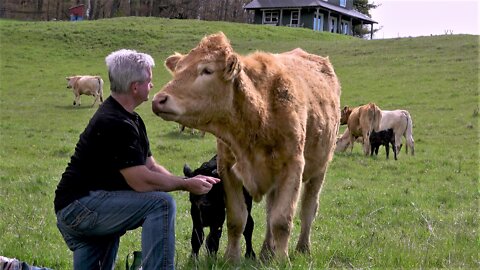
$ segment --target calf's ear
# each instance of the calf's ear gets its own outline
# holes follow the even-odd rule
[[[193,177],[193,173],[190,167],[186,164],[184,164],[183,171],[184,175],[187,177]]]
[[[165,65],[170,72],[173,73],[179,60],[184,56],[178,53],[175,53],[167,58],[165,62]]]
[[[233,53],[229,55],[228,55],[224,72],[224,78],[226,81],[230,81],[236,78],[240,72],[242,68],[242,65],[237,54]]]

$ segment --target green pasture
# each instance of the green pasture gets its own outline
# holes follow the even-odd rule
[[[185,192],[174,192],[178,205],[176,259],[178,269],[314,269],[337,268],[411,269],[444,268],[471,269],[480,267],[479,200],[479,36],[463,35],[450,35],[380,40],[364,40],[327,33],[316,33],[311,30],[217,22],[134,17],[82,22],[24,22],[0,20],[0,255],[55,269],[71,269],[71,254],[56,228],[53,201],[55,188],[72,154],[79,135],[97,108],[90,107],[94,98],[82,95],[82,107],[72,107],[73,94],[66,86],[65,76],[89,74],[102,76],[105,81],[105,96],[109,96],[109,85],[104,58],[113,50],[128,48],[150,53],[156,60],[151,98],[171,77],[162,64],[166,57],[175,52],[187,53],[205,35],[219,31],[225,32],[237,52],[244,54],[259,50],[278,52],[300,47],[312,53],[330,57],[342,85],[341,104],[355,106],[374,101],[382,109],[407,109],[411,114],[414,122],[415,156],[406,155],[403,149],[398,161],[386,160],[383,147],[377,157],[364,157],[359,144],[355,146],[353,152],[336,154],[330,167],[320,200],[320,208],[312,230],[312,249],[310,255],[297,254],[294,249],[299,230],[299,220],[295,219],[294,230],[290,243],[290,262],[272,262],[268,264],[246,260],[235,266],[222,258],[207,260],[203,254],[197,263],[189,260],[191,227],[188,196]],[[180,175],[184,162],[195,168],[215,154],[215,138],[208,134],[204,138],[187,133],[179,134],[176,123],[163,121],[152,113],[150,103],[146,102],[137,109],[146,123],[153,153],[157,160],[174,173]],[[126,254],[140,248],[140,228],[122,237],[116,269],[124,269]],[[254,204],[254,248],[259,254],[265,230],[264,203]],[[226,241],[225,227],[220,256],[224,253]]]

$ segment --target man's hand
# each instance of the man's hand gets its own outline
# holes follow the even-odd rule
[[[198,175],[191,178],[189,178],[185,179],[185,189],[188,191],[197,195],[200,195],[208,193],[214,184],[220,182],[220,179],[214,177],[201,175]]]

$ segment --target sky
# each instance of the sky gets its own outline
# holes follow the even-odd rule
[[[467,34],[480,35],[480,21],[479,17],[480,9],[480,0],[369,0],[369,3],[382,4],[376,8],[370,10],[371,18],[379,23],[374,25],[374,29],[381,28],[378,32],[374,34],[374,39],[423,36],[451,34]]]

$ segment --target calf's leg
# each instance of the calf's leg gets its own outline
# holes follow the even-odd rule
[[[244,188],[243,191],[247,208],[248,215],[245,229],[243,233],[244,238],[246,243],[246,250],[245,257],[254,259],[256,256],[252,246],[252,238],[254,226],[254,221],[251,215],[252,203],[252,198]]]

